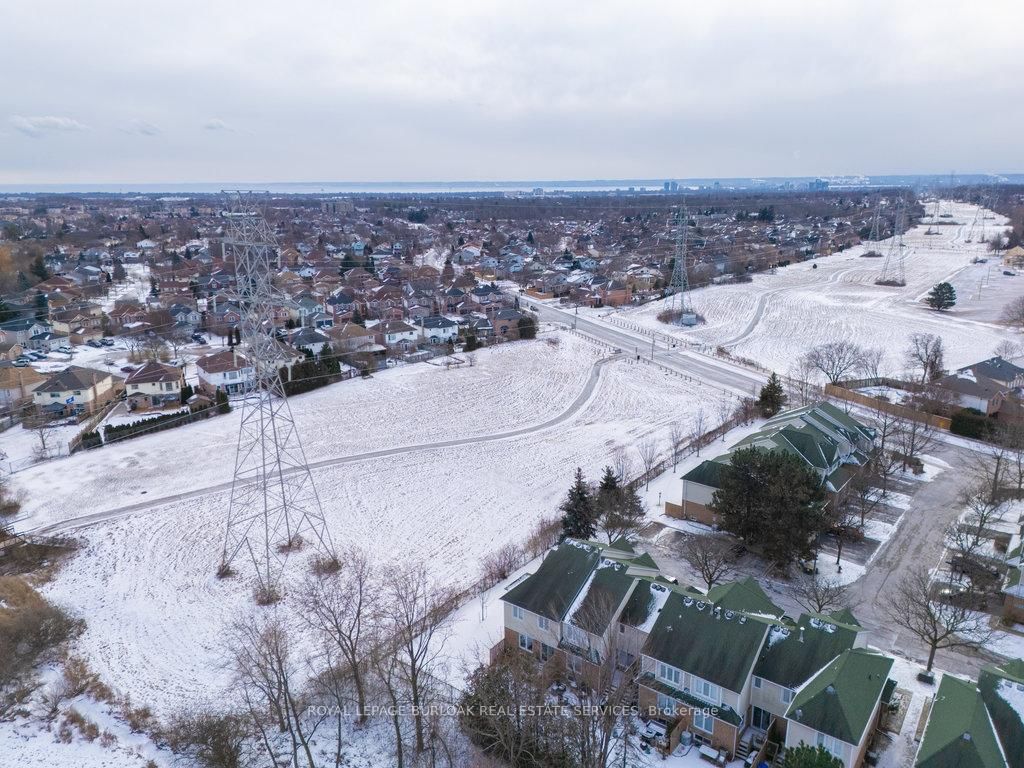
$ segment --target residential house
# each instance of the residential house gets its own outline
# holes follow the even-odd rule
[[[1000,666],[989,665],[983,668],[977,683],[947,674],[943,676],[927,714],[927,722],[914,763],[915,768],[1024,768],[1024,662],[1015,659]]]
[[[0,413],[9,414],[14,410],[24,406],[31,402],[34,391],[48,378],[31,367],[17,367],[5,362],[0,364]]]
[[[400,320],[381,321],[372,327],[379,341],[388,347],[399,346],[406,348],[415,344],[419,337],[418,329]]]
[[[494,334],[499,338],[508,339],[519,339],[519,322],[523,316],[519,310],[511,309],[500,309],[492,314],[492,321]]]
[[[321,331],[311,327],[305,327],[296,330],[288,335],[288,341],[291,346],[299,350],[306,352],[315,357],[319,357],[324,347],[330,345],[331,339]]]
[[[998,413],[1008,395],[1020,403],[1020,389],[1024,386],[1024,369],[997,356],[959,369],[953,373],[939,379],[938,385],[954,394],[960,406],[964,408],[972,408],[991,416]]]
[[[895,686],[887,678],[894,662],[892,658],[865,648],[855,648],[845,651],[804,684],[796,693],[785,715],[787,721],[785,747],[790,748],[804,744],[825,749],[842,762],[843,768],[857,768],[863,764],[872,736],[878,726],[883,707]]]
[[[421,340],[431,344],[443,344],[456,339],[458,335],[458,323],[443,316],[433,316],[420,319],[418,323]]]
[[[181,403],[181,391],[184,386],[184,373],[181,368],[156,362],[151,360],[128,375],[124,383],[130,408],[160,408]]]
[[[33,403],[40,411],[56,416],[96,412],[117,398],[124,389],[122,379],[100,370],[75,366],[71,366],[66,369],[49,377],[33,390]]]
[[[32,318],[8,320],[0,325],[0,336],[4,342],[9,343],[27,344],[32,336],[54,330],[50,325]]]
[[[666,502],[666,513],[674,517],[695,520],[711,525],[717,524],[716,516],[708,507],[719,484],[721,471],[730,463],[732,451],[752,447],[773,451],[784,451],[797,457],[818,475],[831,499],[843,492],[854,475],[866,462],[874,450],[875,430],[858,421],[830,403],[823,402],[782,413],[771,419],[758,431],[730,447],[728,452],[703,462],[683,476],[681,503]]]
[[[210,354],[197,360],[196,365],[200,389],[211,395],[219,389],[229,394],[240,394],[248,391],[252,386],[255,376],[255,369],[245,356],[233,349],[229,349]]]

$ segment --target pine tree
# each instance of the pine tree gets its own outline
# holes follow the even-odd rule
[[[777,414],[783,407],[787,399],[780,380],[776,373],[772,372],[767,383],[761,388],[758,402],[758,406],[761,413],[764,417],[769,418]]]
[[[562,522],[562,538],[593,539],[596,534],[596,514],[595,505],[590,490],[585,482],[581,468],[577,468],[574,482],[560,508],[563,513]]]
[[[50,277],[50,273],[44,262],[42,255],[38,255],[33,261],[29,268],[30,272],[42,281],[46,280]]]
[[[955,289],[949,282],[941,282],[933,287],[926,297],[925,301],[931,308],[937,311],[942,311],[953,307],[956,303],[956,294]]]
[[[354,308],[351,320],[352,323],[361,326],[365,327],[365,321],[363,317],[359,311],[358,307]]]
[[[222,389],[217,389],[215,397],[216,407],[219,414],[228,414],[231,410],[231,406],[227,395]]]
[[[194,392],[193,387],[189,384],[186,383],[181,389],[180,400],[181,404],[183,405],[187,404],[189,399],[193,396]]]
[[[646,516],[644,505],[636,486],[616,487],[609,497],[615,501],[601,508],[601,523],[610,543],[621,537],[626,537],[639,531],[645,522]]]

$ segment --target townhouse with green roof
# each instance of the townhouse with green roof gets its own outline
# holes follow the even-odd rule
[[[769,420],[756,432],[731,446],[728,451],[712,459],[704,461],[682,476],[682,490],[680,503],[666,502],[666,513],[681,518],[699,521],[709,525],[718,523],[714,514],[709,508],[714,492],[719,488],[722,469],[730,463],[732,452],[744,448],[754,447],[774,451],[783,451],[798,457],[819,476],[830,497],[842,493],[856,473],[869,459],[874,451],[875,431],[830,403],[823,402],[782,413]]]
[[[1024,662],[1018,659],[999,665],[989,665],[983,668],[977,683],[947,675],[943,676],[927,716],[927,723],[915,760],[915,768],[1024,768]]]
[[[602,688],[610,682],[609,675],[628,668],[637,655],[621,647],[616,635],[620,616],[628,604],[637,616],[644,601],[633,596],[650,596],[651,583],[672,584],[661,576],[654,560],[645,553],[637,553],[624,538],[609,545],[566,539],[547,553],[537,571],[518,582],[501,598],[504,604],[504,645],[534,654],[542,663],[556,658],[563,662],[568,675],[594,688]]]
[[[1021,578],[1024,561],[1024,517],[1020,526],[1010,539],[1005,559],[1006,573],[1002,588],[1002,592],[1004,596],[1004,615],[1012,621],[1024,622],[1024,585]]]
[[[848,610],[844,609],[829,614],[803,613],[794,625],[782,624],[773,626],[753,672],[751,700],[750,726],[757,731],[767,734],[784,718],[799,688],[814,675],[846,651],[864,645],[866,635],[856,618]]]
[[[865,648],[852,648],[842,653],[796,690],[785,715],[786,721],[785,747],[789,749],[804,744],[814,747],[823,747],[842,762],[844,768],[856,768],[862,764],[880,720],[882,713],[895,686],[888,676],[894,663],[892,658]]]

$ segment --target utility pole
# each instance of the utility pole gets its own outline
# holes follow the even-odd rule
[[[241,333],[253,378],[244,395],[224,545],[218,576],[228,576],[239,555],[246,555],[257,578],[256,600],[261,603],[273,602],[280,597],[279,583],[288,555],[309,544],[326,564],[337,560],[313,480],[286,397],[280,371],[284,359],[273,333],[274,310],[280,298],[272,282],[278,247],[273,230],[257,209],[252,192],[231,193],[230,210],[225,212],[224,260],[234,262],[236,278],[235,297],[242,314]]]

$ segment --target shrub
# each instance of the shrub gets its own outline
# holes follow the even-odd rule
[[[509,543],[482,559],[483,582],[482,586],[486,589],[503,580],[526,562],[526,553],[522,547]]]
[[[189,713],[175,715],[163,734],[170,749],[178,754],[193,758],[201,765],[211,768],[238,768],[242,763],[243,749],[249,731],[246,719],[239,715],[208,712]]]
[[[993,426],[988,417],[979,410],[972,408],[962,408],[952,414],[950,428],[952,433],[977,439],[985,440],[992,436]]]
[[[0,655],[0,685],[10,682],[28,671],[42,655],[68,639],[81,628],[81,624],[44,598],[20,577],[0,577],[0,648],[5,649]]]

